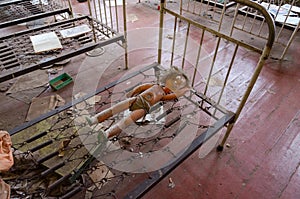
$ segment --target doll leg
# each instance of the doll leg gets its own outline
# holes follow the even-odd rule
[[[105,131],[105,135],[107,138],[111,138],[112,137],[120,134],[123,128],[124,130],[125,128],[144,116],[145,116],[146,112],[144,109],[138,109],[133,111],[128,115],[128,116],[117,123]]]
[[[91,125],[98,123],[100,123],[111,117],[115,114],[123,111],[129,108],[136,99],[136,97],[132,97],[116,104],[109,108],[104,110],[92,117],[86,117],[87,122]]]

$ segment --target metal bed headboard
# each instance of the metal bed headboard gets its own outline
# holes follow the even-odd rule
[[[197,22],[196,18],[191,19],[173,11],[165,7],[164,1],[162,2],[161,7],[159,48],[158,51],[158,63],[162,64],[163,54],[163,49],[167,52],[165,56],[169,56],[171,57],[167,63],[173,65],[175,56],[176,38],[177,32],[181,29],[185,29],[184,48],[183,53],[178,55],[181,57],[181,68],[185,69],[186,65],[191,65],[192,67],[190,74],[192,81],[192,86],[198,86],[203,83],[201,79],[197,79],[197,76],[202,73],[203,67],[200,66],[201,62],[206,59],[210,59],[208,64],[206,67],[207,72],[204,76],[205,82],[201,92],[205,95],[216,100],[217,104],[219,104],[224,96],[224,92],[229,83],[229,77],[232,71],[235,66],[235,59],[241,47],[247,51],[257,53],[256,63],[254,65],[255,69],[249,79],[249,81],[245,90],[236,109],[230,110],[235,113],[235,117],[234,121],[236,121],[242,110],[246,102],[265,63],[265,61],[269,56],[275,40],[275,26],[274,21],[269,12],[267,12],[265,8],[255,2],[244,0],[235,0],[234,2],[251,8],[264,17],[264,33],[267,39],[262,41],[259,47],[250,44],[245,41],[247,34],[234,34],[234,32],[240,25],[239,21],[236,18],[237,13],[235,13],[235,17],[229,20],[221,15],[217,23],[217,30],[209,26],[205,26]],[[163,12],[174,16],[173,40],[169,49],[164,49],[163,44],[164,16]],[[188,60],[186,52],[192,49],[188,49],[190,43],[188,41],[191,37],[193,28],[200,29],[201,35],[198,39],[193,59]],[[225,70],[221,73],[224,73],[222,82],[219,90],[209,93],[210,86],[212,79],[221,70]],[[227,65],[224,63],[218,61],[219,54],[226,48],[232,48],[232,57]],[[205,37],[206,33],[215,38],[211,39],[216,45],[211,49],[206,49],[210,52],[206,53],[202,53],[205,43]],[[232,129],[233,123],[228,128],[227,132],[219,148],[223,148],[225,142]],[[229,36],[225,31],[229,30],[230,32]],[[222,64],[220,69],[217,64]],[[194,61],[194,63],[189,63],[190,61]],[[254,24],[250,24],[251,28]],[[230,29],[226,28],[230,25]]]

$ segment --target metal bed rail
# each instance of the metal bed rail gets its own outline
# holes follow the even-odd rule
[[[100,0],[94,1],[88,0],[89,15],[93,18],[106,26],[111,28],[124,35],[125,41],[121,44],[124,49],[125,53],[124,57],[125,69],[128,69],[128,65],[127,34],[127,28],[126,3],[128,3],[124,0],[121,1],[113,0],[108,1],[104,0]]]
[[[272,53],[272,57],[280,60],[284,60],[289,48],[293,41],[299,29],[300,25],[300,7],[296,6],[297,1],[294,0],[290,1],[279,0],[275,1],[267,0],[263,0],[259,1],[254,1],[264,6],[271,14],[275,22],[277,28],[276,35],[274,43],[276,46],[276,51]],[[258,13],[253,12],[250,8],[246,6],[242,6],[238,9],[238,13],[244,16],[244,21],[243,28],[240,29],[247,32],[251,35],[257,35],[265,39],[266,37],[261,30],[262,29],[257,30],[252,27],[257,25],[261,27],[264,22],[263,17]],[[244,28],[246,23],[251,24],[252,28],[248,29]],[[256,19],[254,21],[260,21],[260,23],[256,24],[248,18]]]
[[[100,94],[102,98],[98,105],[96,112],[110,104],[113,98],[113,103],[123,99],[124,91],[112,91],[117,87],[122,88],[130,82],[140,78],[145,82],[155,81],[155,73],[161,68],[155,63],[130,73],[121,79],[101,88],[96,91],[62,107],[14,129],[9,132],[14,143],[14,148],[19,153],[14,155],[18,161],[21,156],[33,158],[24,165],[29,165],[16,180],[8,181],[11,185],[13,190],[20,180],[28,181],[27,192],[21,188],[23,196],[32,196],[37,197],[42,194],[46,196],[51,196],[64,186],[69,185],[70,189],[62,193],[61,198],[70,198],[82,190],[93,192],[93,197],[109,198],[113,195],[120,197],[137,197],[143,195],[145,191],[153,186],[169,172],[183,161],[219,130],[234,119],[234,114],[226,110],[211,100],[193,92],[185,100],[185,102],[175,101],[160,103],[151,111],[161,108],[165,110],[156,118],[160,120],[165,119],[165,124],[152,124],[148,130],[151,134],[155,133],[155,136],[145,137],[135,137],[127,135],[121,135],[112,139],[111,143],[120,143],[121,147],[113,148],[109,145],[100,145],[95,137],[99,131],[97,126],[90,127],[79,118],[86,116],[91,107],[86,103],[88,99]],[[141,157],[146,161],[152,161],[151,151],[155,148],[170,157],[166,163],[171,165],[145,175],[141,174],[147,165],[137,163]],[[216,122],[211,126],[207,122],[199,123],[194,123],[190,116],[199,114],[209,107],[213,107],[222,114],[212,119]],[[98,169],[100,170],[105,168],[110,170],[105,171],[102,177],[97,177],[92,184],[81,182],[81,177],[90,175]],[[33,192],[36,183],[41,183],[39,176],[51,176],[57,180],[50,182],[45,190],[40,190]],[[175,139],[179,139],[187,133],[191,133],[191,138],[195,137],[192,143],[187,142],[186,145],[174,148],[177,144],[171,144]],[[118,166],[122,166],[126,161],[133,162],[131,166],[133,173],[124,170],[117,170]],[[134,189],[136,182],[142,180],[138,189]],[[121,118],[122,114],[112,118],[111,122]],[[69,141],[65,148],[59,147],[67,140]],[[130,146],[122,144],[124,140],[131,143]],[[20,164],[16,164],[14,169],[22,168]],[[200,132],[190,132],[191,128]],[[141,150],[137,154],[131,150]],[[171,143],[163,147],[166,141]],[[127,180],[132,182],[126,185]],[[139,128],[144,128],[142,123]],[[110,157],[115,157],[112,162]],[[31,170],[37,171],[31,174]],[[71,184],[77,185],[72,188]],[[15,197],[16,192],[12,191]],[[154,178],[149,178],[150,174]],[[181,112],[180,117],[177,115]]]
[[[248,6],[254,9],[264,17],[265,25],[264,33],[268,38],[261,43],[261,47],[257,47],[248,43],[244,39],[240,39],[241,35],[233,34],[234,27],[240,27],[240,22],[235,17],[229,22],[221,17],[218,23],[218,31],[210,26],[206,26],[200,23],[192,16],[186,17],[175,12],[165,7],[165,2],[161,1],[160,33],[158,55],[158,63],[163,63],[164,58],[170,56],[168,64],[172,65],[176,64],[180,65],[183,70],[188,70],[191,65],[190,74],[192,84],[196,90],[201,88],[201,93],[215,100],[218,104],[222,103],[222,99],[226,98],[226,92],[228,92],[231,82],[230,78],[234,72],[234,68],[238,68],[239,64],[235,63],[239,54],[244,54],[243,48],[250,52],[256,53],[256,63],[253,65],[254,69],[249,75],[246,87],[246,89],[240,91],[240,99],[238,105],[230,110],[235,113],[235,122],[238,118],[253,88],[266,60],[269,56],[275,40],[275,25],[270,13],[262,6],[252,1],[238,0],[234,0],[238,4]],[[174,29],[164,34],[171,34],[173,39],[171,44],[169,44],[169,48],[165,49],[163,45],[164,32],[164,23],[164,13],[173,16],[173,21]],[[179,30],[184,30],[181,37],[183,37],[183,49],[179,55],[176,49],[177,44],[176,40]],[[195,42],[195,47],[188,41],[192,39],[194,29],[200,29],[200,36]],[[225,142],[231,132],[234,122],[229,126],[222,142],[218,148],[222,150]],[[228,26],[231,23],[231,33],[227,34],[222,31],[222,27]],[[206,45],[205,37],[212,34],[209,46],[213,46],[210,50]],[[229,53],[233,55],[228,63],[224,62],[223,57]],[[217,77],[221,81],[218,88],[212,81]],[[187,56],[187,52],[195,51],[191,57]],[[175,56],[180,56],[179,60],[174,61]],[[237,10],[234,15],[237,16]],[[202,65],[205,64],[206,68]]]
[[[52,64],[72,57],[92,50],[97,47],[99,47],[120,41],[122,44],[125,40],[124,36],[118,33],[105,25],[95,20],[88,16],[83,16],[61,21],[47,25],[11,34],[0,38],[0,61],[1,59],[0,66],[1,70],[0,75],[0,82],[8,80]],[[61,42],[63,48],[58,50],[36,53],[29,37],[50,32],[55,32]],[[62,38],[60,31],[66,29],[78,26],[85,24],[89,26],[91,31],[75,37],[69,38]]]
[[[258,11],[252,7],[244,4],[233,1],[225,1],[222,3],[224,6],[216,6],[218,1],[214,0],[215,4],[205,4],[202,0],[197,1],[189,0],[186,1],[182,0],[180,6],[180,14],[191,14],[198,22],[230,36],[240,34],[244,35],[240,38],[250,44],[262,48],[261,41],[263,42],[268,39],[267,29],[266,26],[268,23],[260,11]],[[284,59],[292,42],[299,29],[300,23],[300,8],[295,5],[297,1],[293,0],[289,1],[279,0],[275,1],[269,0],[260,0],[258,1],[250,1],[252,5],[256,3],[263,6],[270,14],[276,25],[275,34],[274,47],[271,53],[271,57],[275,59],[282,60]],[[225,25],[222,21],[227,21],[227,24],[232,23],[237,24],[234,26]],[[234,6],[226,6],[230,2],[235,2]]]
[[[12,0],[8,1],[0,2],[0,28],[4,28],[10,26],[43,18],[50,17],[55,17],[55,15],[66,13],[69,15],[72,15],[72,9],[71,4],[69,0]]]

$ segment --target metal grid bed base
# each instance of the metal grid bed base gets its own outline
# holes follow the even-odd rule
[[[4,1],[2,4],[0,1],[0,28],[4,28],[9,26],[18,24],[42,18],[64,13],[72,14],[70,9],[67,4],[65,5],[61,5],[58,1],[52,0],[48,0],[47,3],[46,3],[42,1],[36,1],[36,3],[33,2],[35,1],[29,0],[13,0],[9,1]]]
[[[41,68],[92,50],[97,47],[104,46],[116,42],[125,42],[125,39],[123,35],[118,33],[100,22],[87,16],[79,17],[61,21],[36,28],[23,31],[6,36],[0,38],[0,82],[2,82]],[[30,38],[30,36],[38,35],[44,33],[48,33],[51,32],[55,32],[59,39],[63,48],[59,50],[51,51],[35,54]],[[62,30],[78,26],[83,24],[88,25],[92,31],[82,35],[70,38],[62,38],[62,37],[59,31]]]
[[[200,93],[192,91],[186,96],[174,101],[159,103],[150,109],[150,114],[156,111],[155,123],[145,123],[141,122],[129,127],[129,131],[123,132],[118,136],[111,139],[109,144],[100,144],[98,139],[99,125],[110,125],[124,117],[123,113],[118,114],[106,122],[91,127],[79,117],[90,115],[89,110],[96,112],[124,99],[125,93],[132,89],[135,85],[142,83],[156,82],[157,75],[161,68],[158,64],[154,64],[127,75],[119,80],[99,89],[95,92],[57,109],[14,129],[10,133],[14,144],[16,161],[20,161],[21,157],[29,157],[26,163],[13,165],[14,175],[19,173],[19,176],[6,181],[12,186],[12,196],[32,197],[37,198],[56,195],[62,198],[70,198],[76,194],[84,193],[87,198],[139,198],[147,192],[194,152],[213,135],[233,120],[234,114],[221,107]],[[161,152],[162,157],[168,161],[162,163],[159,169],[147,170],[148,162],[160,162],[160,158],[155,158],[155,152]],[[101,101],[92,108],[86,101],[95,96],[101,96]],[[191,136],[190,141],[179,148],[172,147],[175,141],[175,147],[180,142]],[[41,180],[48,185],[42,189],[36,189],[36,184],[42,184]],[[26,190],[20,189],[20,182],[26,182]],[[121,167],[128,164],[132,170],[127,170]],[[70,141],[61,149],[61,145],[66,140]],[[124,86],[131,84],[128,89],[124,91]],[[57,190],[61,190],[68,187],[58,194]],[[55,178],[50,182],[43,181]],[[129,136],[128,132],[135,132]],[[142,137],[145,133],[149,137]],[[58,157],[63,152],[62,156]]]

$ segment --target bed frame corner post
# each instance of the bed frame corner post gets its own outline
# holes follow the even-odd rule
[[[165,0],[161,0],[160,3],[160,16],[159,29],[159,33],[158,50],[158,64],[161,64],[162,48],[162,42],[163,34],[164,18],[164,12],[165,4]]]

